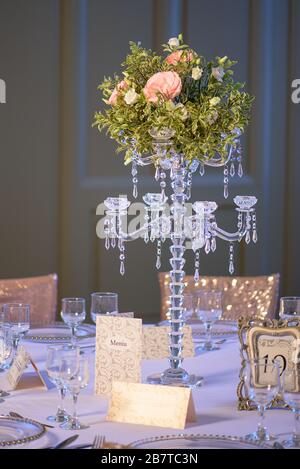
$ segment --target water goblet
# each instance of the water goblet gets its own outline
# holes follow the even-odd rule
[[[118,314],[118,294],[109,292],[96,292],[91,294],[91,316],[92,320],[96,323],[96,319],[98,315],[114,315]]]
[[[28,331],[30,328],[30,305],[22,303],[8,303],[3,305],[3,324],[9,327],[11,332],[13,347],[14,351],[14,355],[16,355],[20,340]]]
[[[282,443],[284,447],[291,448],[300,448],[300,374],[299,376],[300,370],[299,365],[295,364],[284,371],[282,380],[283,396],[284,400],[289,406],[291,408],[294,415],[294,428],[292,436],[287,440]]]
[[[246,392],[249,397],[257,406],[259,414],[259,421],[257,430],[247,435],[246,434],[246,439],[254,441],[268,441],[273,438],[269,433],[264,423],[265,415],[265,411],[267,407],[277,395],[279,391],[279,385],[280,381],[279,374],[279,367],[277,362],[267,362],[265,359],[261,360],[250,360],[247,362],[243,372],[243,378]]]
[[[89,427],[80,422],[78,418],[77,411],[77,403],[79,394],[81,390],[88,386],[89,378],[89,361],[87,356],[82,356],[77,359],[76,367],[75,365],[76,370],[74,373],[74,367],[68,360],[64,360],[62,363],[60,374],[62,382],[63,382],[65,387],[70,393],[72,397],[73,401],[73,416],[67,421],[59,426],[66,430],[76,430],[85,429]]]
[[[76,332],[79,325],[85,320],[86,316],[85,299],[83,298],[62,298],[62,305],[61,316],[64,322],[70,327],[71,331],[71,344],[75,346],[76,340]]]
[[[281,319],[286,320],[296,318],[296,319],[300,318],[300,297],[281,297],[280,300],[279,315]]]
[[[61,378],[61,369],[63,360],[68,360],[75,364],[79,357],[80,351],[79,347],[75,347],[70,345],[59,345],[55,346],[48,346],[47,351],[46,367],[46,371],[50,381],[54,383],[59,393],[60,399],[60,403],[57,410],[56,415],[47,416],[47,420],[52,421],[59,422],[63,422],[69,419],[69,416],[65,409],[64,404],[64,400],[66,393],[66,389],[63,382]],[[76,368],[72,371],[76,372]]]
[[[205,327],[205,337],[203,345],[201,345],[200,349],[209,351],[219,349],[212,341],[211,335],[213,326],[216,321],[221,319],[222,313],[222,292],[218,291],[198,291],[197,294],[197,301],[196,314],[199,319],[204,323]]]
[[[0,326],[0,372],[3,372],[11,366],[12,360],[13,351],[12,340],[11,332],[9,327]],[[3,402],[3,397],[8,397],[9,393],[5,391],[0,389],[0,402]]]

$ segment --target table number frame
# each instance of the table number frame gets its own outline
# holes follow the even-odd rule
[[[263,345],[267,347],[275,347],[277,342],[282,338],[281,344],[277,344],[277,349],[273,352],[274,358],[282,359],[282,365],[283,371],[288,365],[290,356],[292,352],[295,359],[295,350],[289,347],[287,337],[297,340],[297,347],[296,351],[299,360],[300,344],[300,320],[294,319],[286,320],[266,319],[262,320],[256,319],[252,319],[240,317],[238,320],[238,334],[240,342],[241,367],[239,375],[239,383],[237,388],[238,406],[238,410],[255,410],[257,407],[251,400],[247,394],[243,376],[247,360],[252,360],[259,357],[260,337]],[[269,408],[288,408],[288,405],[284,402],[280,391],[270,404]],[[268,361],[269,355],[265,354],[259,358],[264,358]],[[278,340],[274,344],[274,337]]]

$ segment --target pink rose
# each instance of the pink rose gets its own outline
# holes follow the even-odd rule
[[[181,50],[177,50],[173,52],[166,57],[166,61],[167,63],[172,65],[176,65],[181,62],[190,62],[193,60],[194,56],[192,51],[188,51],[188,52]]]
[[[180,94],[182,87],[182,83],[178,73],[171,71],[166,71],[164,72],[159,72],[153,75],[147,82],[145,86],[143,91],[146,98],[149,102],[157,103],[160,97],[165,101],[173,99]]]
[[[120,91],[125,90],[128,88],[128,85],[126,81],[124,80],[122,80],[114,89],[108,101],[109,104],[113,106],[116,104],[117,100],[117,98],[121,95]]]

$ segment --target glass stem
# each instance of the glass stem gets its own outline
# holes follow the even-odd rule
[[[294,424],[293,437],[293,441],[300,443],[300,409],[293,409],[294,417]]]
[[[211,332],[212,324],[210,322],[206,322],[205,325],[206,332],[205,339],[206,344],[210,345],[211,343]]]
[[[73,400],[73,414],[72,419],[73,423],[76,423],[78,419],[77,414],[77,405],[78,397],[78,393],[74,393],[72,396]]]
[[[14,350],[14,354],[16,355],[20,340],[20,337],[18,336],[13,336],[12,338],[12,342]]]
[[[71,344],[74,346],[76,343],[76,332],[77,328],[76,325],[72,325],[71,328]]]
[[[258,424],[258,428],[257,432],[260,439],[264,439],[264,438],[266,434],[266,430],[264,425],[265,419],[265,406],[261,405],[258,405],[259,420]]]
[[[64,387],[60,387],[59,390],[60,399],[60,403],[58,409],[58,413],[60,414],[65,412],[64,404],[64,400],[66,393],[66,389]]]

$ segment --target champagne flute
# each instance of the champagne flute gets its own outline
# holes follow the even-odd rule
[[[286,439],[283,443],[284,446],[290,448],[300,448],[300,378],[299,374],[300,370],[299,365],[295,364],[285,370],[282,381],[283,393],[284,400],[289,406],[291,408],[294,415],[294,428],[292,436],[287,440]]]
[[[96,323],[96,319],[98,315],[114,315],[118,314],[118,294],[110,292],[96,292],[91,294],[91,316],[92,320]]]
[[[20,340],[28,331],[30,327],[30,305],[22,303],[8,303],[3,305],[3,317],[4,325],[10,327],[14,352],[14,355],[16,355]]]
[[[247,362],[243,372],[243,378],[246,391],[249,397],[257,406],[259,414],[259,421],[257,430],[247,435],[245,439],[257,441],[268,441],[274,438],[270,436],[264,423],[265,415],[265,411],[267,407],[277,395],[279,391],[279,385],[280,381],[279,374],[279,367],[277,362],[269,362],[264,359],[260,360],[251,360]]]
[[[205,337],[203,345],[199,348],[206,350],[215,350],[219,348],[212,341],[211,335],[213,326],[216,321],[221,319],[222,313],[222,292],[218,291],[198,291],[197,294],[197,306],[196,313],[198,318],[204,323],[205,327]]]
[[[71,344],[75,346],[76,340],[76,333],[78,326],[85,320],[86,316],[85,299],[83,298],[62,298],[62,305],[61,316],[64,322],[70,327],[71,331]]]
[[[51,346],[53,345],[47,347],[46,371],[49,378],[55,385],[59,393],[60,399],[60,403],[57,410],[56,414],[47,417],[47,420],[51,421],[62,422],[68,420],[69,416],[65,409],[64,404],[64,400],[66,393],[66,389],[63,382],[62,382],[60,373],[63,360],[68,360],[74,363],[78,360],[80,351],[79,347],[75,347],[70,345],[63,345]],[[74,372],[77,370],[75,368]]]
[[[87,356],[82,356],[77,359],[76,366],[72,365],[68,360],[63,360],[60,372],[61,379],[64,384],[65,388],[69,391],[72,397],[73,401],[73,414],[71,418],[64,423],[59,426],[66,430],[76,430],[85,429],[89,427],[80,422],[78,418],[77,411],[77,403],[79,394],[81,390],[88,386],[89,378],[89,361]],[[74,373],[74,368],[77,370]]]

